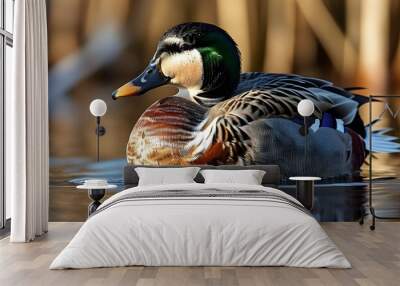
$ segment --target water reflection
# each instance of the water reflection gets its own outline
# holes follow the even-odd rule
[[[86,179],[103,178],[107,178],[108,182],[112,184],[115,184],[121,187],[123,186],[122,174],[124,165],[126,165],[126,159],[118,159],[99,162],[94,162],[87,158],[70,158],[60,159],[52,158],[50,161],[50,184],[54,187],[59,187],[63,186],[65,187],[78,185],[83,183]]]

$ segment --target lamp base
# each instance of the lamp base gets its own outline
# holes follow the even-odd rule
[[[307,135],[309,130],[308,127],[308,119],[307,117],[303,117],[303,127],[302,125],[299,129],[299,133],[303,136],[306,136]]]
[[[105,135],[106,131],[105,127],[101,126],[98,126],[95,131],[95,134],[99,136],[101,136]]]
[[[299,128],[299,132],[302,136],[306,136],[308,133],[308,128],[306,126],[302,126]]]

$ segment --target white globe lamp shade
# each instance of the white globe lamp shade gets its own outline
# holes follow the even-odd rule
[[[314,113],[315,107],[314,109],[314,105],[312,101],[308,99],[302,99],[298,104],[297,109],[299,114],[304,117],[310,116]]]
[[[92,115],[96,117],[100,117],[104,115],[105,114],[107,110],[107,106],[105,102],[103,100],[99,99],[94,99],[90,104],[90,111]]]

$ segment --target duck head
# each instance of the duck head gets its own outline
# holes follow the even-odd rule
[[[231,97],[239,82],[241,68],[240,53],[234,40],[222,29],[214,25],[205,23],[185,23],[174,27],[167,31],[160,40],[155,53],[149,64],[140,75],[115,91],[112,95],[113,99],[133,95],[141,95],[154,88],[168,84],[176,85],[180,90],[177,96],[184,96],[204,106],[210,107],[221,101]]]

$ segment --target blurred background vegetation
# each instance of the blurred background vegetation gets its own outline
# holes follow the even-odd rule
[[[95,121],[88,111],[89,102],[97,97],[107,101],[108,111],[103,121],[108,133],[101,140],[101,155],[103,159],[124,158],[126,144],[131,130],[136,120],[149,105],[161,97],[176,93],[174,87],[162,87],[141,97],[129,98],[112,102],[111,92],[141,72],[154,52],[158,40],[164,31],[179,23],[191,21],[199,21],[217,24],[231,34],[239,46],[242,53],[243,71],[254,71],[296,73],[328,79],[342,87],[357,86],[367,87],[364,94],[398,94],[400,90],[400,0],[178,0],[49,0],[47,4],[49,37],[50,109],[50,139],[51,157],[56,158],[73,157],[95,159]]]

